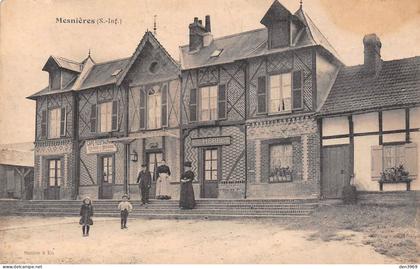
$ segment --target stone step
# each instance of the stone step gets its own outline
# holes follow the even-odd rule
[[[198,204],[195,208],[206,208],[229,209],[270,209],[293,208],[315,208],[318,204],[301,204],[297,205],[293,204],[268,205],[222,205],[224,204],[216,205],[204,205]],[[53,205],[24,205],[18,208],[27,209],[33,209],[42,208],[47,209],[52,208],[75,209],[80,209],[80,205],[62,205],[57,204]],[[173,205],[149,205],[145,206],[137,205],[133,205],[134,208],[138,208],[161,209],[165,209],[178,208],[178,203]],[[94,209],[98,209],[115,210],[117,207],[117,205],[94,205]]]

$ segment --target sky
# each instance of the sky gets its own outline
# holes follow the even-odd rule
[[[215,38],[264,27],[259,22],[274,0],[87,0],[2,0],[0,7],[0,144],[10,143],[29,142],[34,140],[35,111],[35,102],[25,98],[44,88],[48,82],[48,73],[41,70],[50,55],[60,56],[78,61],[84,60],[90,48],[94,61],[101,62],[131,56],[147,29],[153,30],[153,16],[157,15],[157,37],[174,59],[179,60],[179,46],[188,43],[188,26],[196,16],[203,20],[205,15],[211,15],[212,34]],[[346,65],[355,65],[363,63],[363,35],[376,32],[382,42],[382,59],[387,60],[420,56],[420,0],[303,0],[303,8],[335,48]],[[56,18],[118,18],[122,24],[103,24],[97,25],[56,23]],[[292,13],[299,9],[299,0],[280,0]]]

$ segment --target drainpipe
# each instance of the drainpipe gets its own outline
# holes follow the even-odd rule
[[[248,175],[247,177],[248,171],[248,163],[247,140],[247,119],[248,111],[247,107],[248,105],[247,100],[248,86],[248,64],[249,63],[245,62],[244,70],[245,92],[244,96],[245,102],[245,124],[244,128],[245,136],[245,176],[244,197],[244,199],[247,199],[247,181]]]

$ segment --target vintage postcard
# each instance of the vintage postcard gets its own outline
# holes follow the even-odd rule
[[[399,268],[416,269],[419,262],[418,217],[420,183],[420,2],[415,0],[207,0],[2,0],[0,7],[0,263],[5,268],[24,268],[19,265],[80,264],[398,264]]]

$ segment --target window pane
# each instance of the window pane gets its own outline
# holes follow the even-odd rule
[[[212,175],[212,180],[217,180],[217,170],[213,170]]]
[[[211,171],[205,171],[205,180],[211,180]]]
[[[291,177],[293,165],[292,159],[293,149],[291,144],[287,144],[283,145],[274,145],[270,147],[270,170],[269,181],[272,182],[291,181]]]

